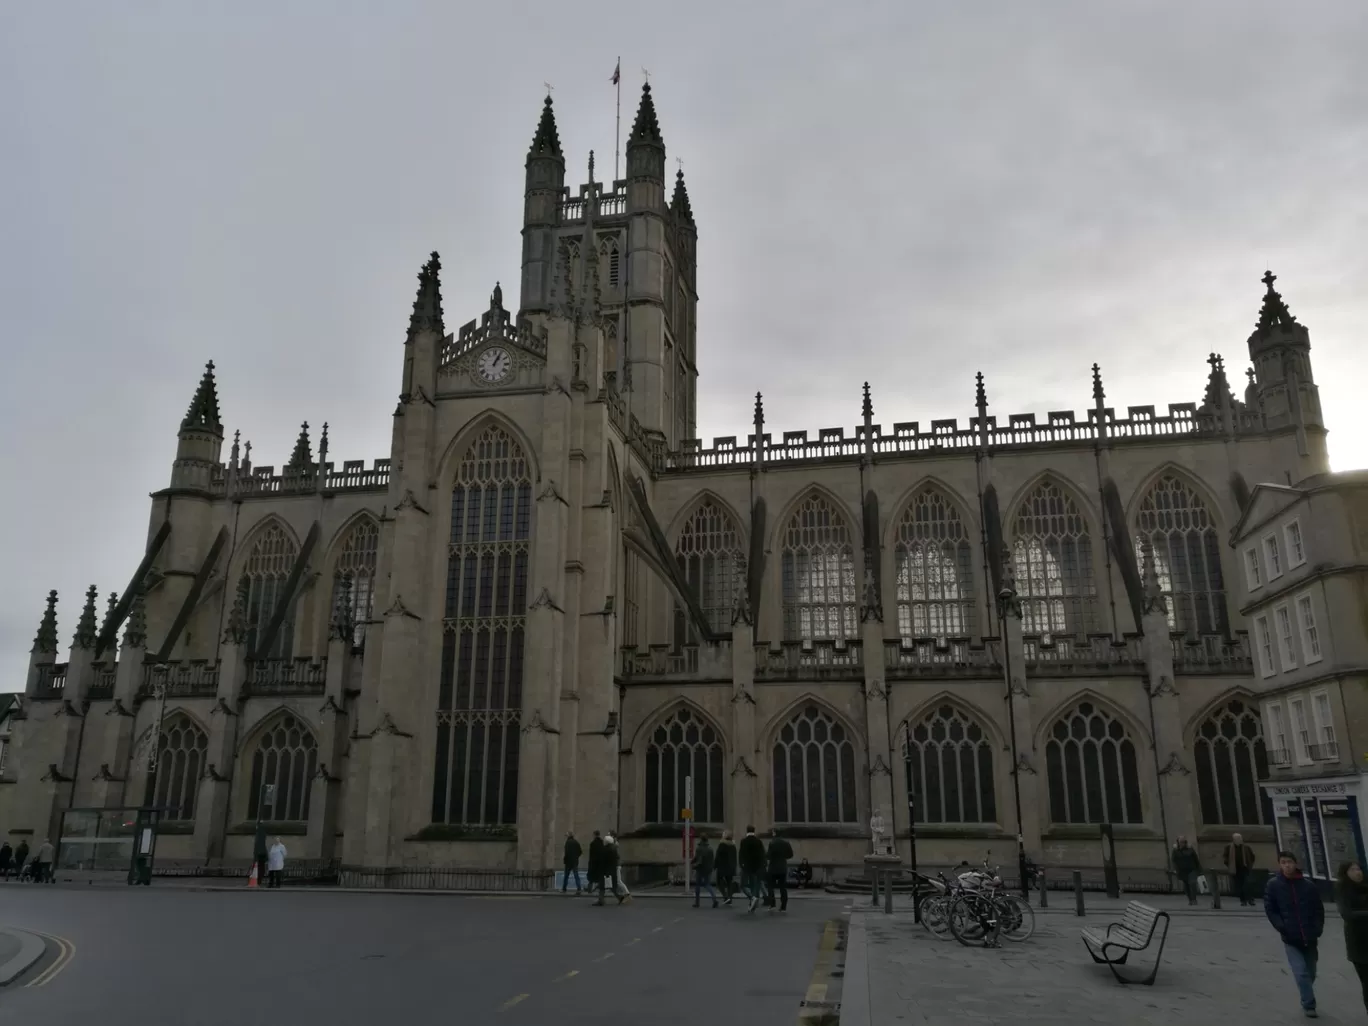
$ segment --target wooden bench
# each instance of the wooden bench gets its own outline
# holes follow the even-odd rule
[[[1109,924],[1104,933],[1087,927],[1082,930],[1082,939],[1094,962],[1106,964],[1121,984],[1141,983],[1151,986],[1156,977],[1170,922],[1168,913],[1134,900],[1127,905],[1122,921]],[[1127,979],[1117,968],[1126,964],[1129,953],[1148,950],[1155,941],[1158,932],[1158,944],[1152,969],[1146,979]],[[1158,930],[1162,919],[1162,932]]]

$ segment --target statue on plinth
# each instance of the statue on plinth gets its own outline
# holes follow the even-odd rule
[[[872,846],[872,853],[877,854],[884,854],[888,850],[885,841],[885,821],[881,811],[877,809],[871,818],[870,823]]]

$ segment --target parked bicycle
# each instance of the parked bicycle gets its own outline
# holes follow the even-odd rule
[[[964,945],[995,946],[1001,936],[1014,942],[1026,941],[1034,932],[1035,914],[1029,903],[1004,889],[998,871],[989,869],[986,858],[981,870],[966,869],[968,863],[961,863],[961,871],[953,882],[938,872],[936,879],[918,874],[918,889],[925,885],[929,892],[919,900],[920,917],[923,924],[935,937],[953,936]]]

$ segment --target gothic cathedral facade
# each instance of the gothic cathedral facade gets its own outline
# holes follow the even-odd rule
[[[1162,867],[1175,836],[1198,838],[1208,859],[1232,831],[1271,844],[1271,814],[1257,787],[1268,771],[1231,530],[1258,482],[1292,483],[1327,470],[1325,435],[1306,335],[1266,276],[1246,389],[1238,400],[1216,355],[1202,402],[1113,410],[1096,365],[1086,414],[991,416],[982,374],[969,422],[878,423],[868,384],[855,430],[771,433],[758,395],[748,437],[695,441],[697,231],[681,171],[668,191],[665,146],[648,84],[631,130],[623,180],[571,189],[549,97],[527,158],[520,301],[512,314],[497,287],[480,318],[446,332],[436,253],[419,273],[388,460],[334,463],[305,427],[283,467],[257,465],[234,434],[228,454],[212,363],[181,425],[169,486],[153,494],[147,546],[123,596],[86,593],[67,660],[59,663],[55,592],[41,621],[0,792],[0,825],[13,834],[56,836],[62,809],[152,805],[163,810],[158,859],[246,859],[260,818],[298,854],[359,867],[546,869],[558,865],[564,832],[616,831],[628,863],[677,862],[684,805],[702,830],[781,827],[813,864],[858,864],[876,811],[907,849],[910,780],[922,861],[950,863],[991,848],[1009,864],[1018,831],[1044,864],[1096,865],[1100,822],[1112,824],[1122,866]]]

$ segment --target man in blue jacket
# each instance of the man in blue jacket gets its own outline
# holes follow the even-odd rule
[[[1267,917],[1283,941],[1288,962],[1297,985],[1304,1014],[1309,1018],[1318,1017],[1313,986],[1317,971],[1318,941],[1324,926],[1324,910],[1321,898],[1315,886],[1303,876],[1292,853],[1282,850],[1278,855],[1279,872],[1269,879],[1264,896],[1264,906]]]

